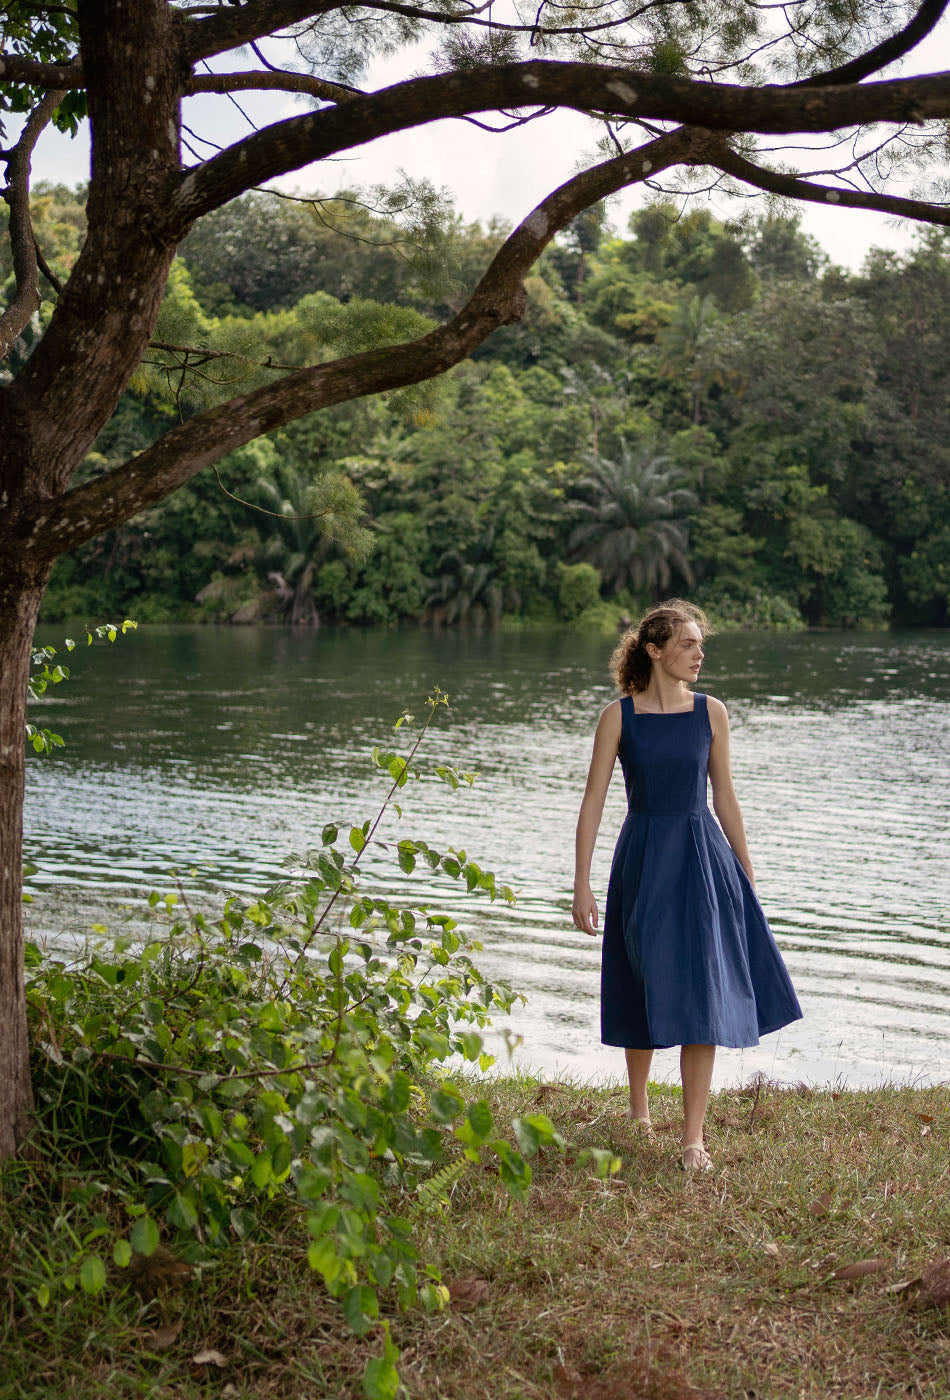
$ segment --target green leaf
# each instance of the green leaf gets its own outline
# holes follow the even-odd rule
[[[272,1176],[272,1165],[270,1155],[266,1150],[262,1150],[256,1158],[250,1173],[254,1185],[260,1189],[266,1186]]]
[[[115,1242],[113,1249],[113,1259],[115,1264],[121,1268],[126,1268],[130,1264],[132,1257],[132,1248],[128,1240],[120,1239]]]
[[[343,1266],[343,1262],[339,1255],[336,1240],[328,1235],[313,1242],[308,1249],[308,1263],[311,1268],[322,1275],[327,1286],[331,1286],[340,1274]]]
[[[463,1112],[465,1105],[461,1095],[452,1085],[447,1085],[433,1091],[430,1096],[430,1107],[433,1117],[438,1121],[444,1123],[450,1123]]]
[[[387,1324],[385,1331],[385,1348],[382,1356],[369,1358],[366,1363],[363,1376],[363,1388],[368,1400],[395,1400],[399,1389],[399,1377],[396,1365],[399,1354],[390,1337]]]
[[[488,1100],[481,1099],[469,1105],[466,1114],[467,1121],[478,1140],[482,1141],[488,1137],[492,1129],[493,1123],[493,1116]]]
[[[512,1126],[522,1152],[526,1156],[533,1156],[542,1146],[553,1145],[563,1147],[564,1141],[547,1115],[539,1114],[528,1114],[513,1120]]]
[[[177,1228],[189,1230],[194,1228],[198,1221],[198,1212],[194,1201],[188,1196],[177,1191],[166,1211],[166,1218],[170,1224]]]
[[[331,845],[335,843],[337,839],[339,829],[337,824],[329,823],[323,827],[322,834],[322,845]]]
[[[364,1335],[371,1330],[379,1313],[379,1303],[375,1289],[367,1285],[356,1285],[347,1292],[343,1301],[343,1311],[346,1322],[353,1332],[360,1336]]]
[[[49,1304],[51,1295],[50,1290],[47,1284],[43,1283],[37,1287],[35,1294],[38,1303],[40,1307],[45,1309]]]
[[[360,854],[366,845],[366,838],[364,833],[361,828],[355,826],[350,829],[349,840],[351,846],[356,853]]]
[[[88,1255],[83,1259],[80,1271],[80,1283],[84,1292],[94,1296],[101,1292],[106,1282],[106,1270],[102,1259],[97,1255]]]
[[[132,1248],[141,1255],[148,1257],[154,1253],[159,1243],[159,1231],[156,1222],[147,1214],[134,1221],[130,1237]]]
[[[518,1199],[525,1199],[529,1190],[532,1178],[531,1168],[519,1153],[513,1150],[509,1144],[503,1140],[499,1139],[493,1141],[490,1145],[497,1154],[499,1161],[499,1176],[510,1193]]]

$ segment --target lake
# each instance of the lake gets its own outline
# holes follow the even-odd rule
[[[570,917],[574,828],[598,713],[613,694],[606,668],[612,640],[567,629],[486,632],[287,630],[153,626],[67,657],[73,677],[33,710],[33,720],[64,734],[66,750],[28,762],[26,855],[39,867],[26,919],[34,937],[72,941],[95,923],[114,925],[152,888],[170,889],[172,869],[202,899],[213,889],[258,890],[280,873],[283,856],[314,842],[328,819],[362,822],[380,802],[387,784],[368,759],[372,745],[400,746],[391,726],[405,707],[421,714],[425,694],[437,684],[451,695],[423,752],[480,774],[475,786],[455,794],[438,781],[407,784],[401,796],[405,816],[389,818],[379,834],[423,836],[441,849],[453,843],[519,890],[516,907],[463,896],[451,881],[432,879],[432,894],[484,942],[481,964],[528,997],[508,1023],[522,1039],[513,1061],[545,1074],[597,1079],[623,1075],[622,1052],[599,1045],[599,943],[575,932]],[[760,1071],[780,1080],[854,1085],[950,1079],[950,637],[946,632],[828,634],[728,634],[709,638],[700,688],[726,701],[732,721],[733,768],[762,900],[800,996],[806,1018],[749,1050],[719,1052],[716,1083],[734,1083]],[[602,895],[625,802],[617,765],[594,861],[594,890]],[[656,1077],[676,1077],[676,1051],[656,1056]],[[45,627],[38,640],[60,644],[64,628]]]

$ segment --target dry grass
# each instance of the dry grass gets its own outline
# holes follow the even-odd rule
[[[677,1171],[678,1098],[668,1087],[654,1091],[655,1140],[634,1136],[623,1121],[624,1096],[601,1089],[509,1079],[489,1085],[498,1121],[541,1107],[574,1145],[535,1164],[535,1188],[526,1204],[512,1202],[491,1173],[474,1168],[454,1186],[450,1205],[423,1222],[422,1263],[436,1265],[452,1288],[453,1304],[442,1314],[392,1316],[404,1383],[415,1400],[811,1400],[907,1397],[950,1400],[950,1275],[925,1270],[950,1256],[950,1088],[838,1093],[761,1088],[715,1095],[708,1126],[717,1171],[697,1178]],[[45,1394],[76,1398],[246,1396],[302,1400],[358,1397],[365,1351],[379,1341],[353,1339],[307,1269],[299,1225],[288,1219],[271,1239],[142,1305],[128,1295],[102,1314],[81,1298],[52,1325],[35,1314],[7,1330],[0,1373],[2,1400]],[[575,1163],[578,1147],[612,1145],[624,1164],[610,1183],[595,1180]],[[858,1278],[834,1278],[837,1268],[875,1260]],[[218,1352],[225,1365],[193,1360],[204,1348]]]

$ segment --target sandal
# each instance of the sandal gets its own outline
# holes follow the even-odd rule
[[[701,1140],[683,1144],[678,1162],[680,1169],[692,1173],[713,1171],[714,1166],[713,1160]]]

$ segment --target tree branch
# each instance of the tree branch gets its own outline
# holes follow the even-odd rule
[[[129,462],[67,492],[31,524],[28,549],[35,559],[51,559],[156,503],[224,454],[294,419],[333,404],[414,384],[441,374],[465,358],[497,327],[521,318],[524,304],[523,279],[550,239],[583,209],[621,188],[677,163],[707,163],[708,132],[683,128],[575,176],[541,202],[506,240],[465,306],[449,322],[417,340],[370,351],[294,372],[275,383],[193,416]]]
[[[539,107],[569,107],[582,112],[664,120],[717,130],[774,133],[824,131],[866,123],[919,121],[950,116],[950,73],[859,85],[838,85],[809,90],[794,86],[747,87],[633,73],[613,67],[570,62],[534,61],[412,79],[364,96],[355,96],[343,105],[286,119],[233,145],[174,180],[167,202],[170,235],[250,188],[311,163],[383,136],[449,117],[464,117],[474,112]]]
[[[928,34],[933,30],[947,9],[950,0],[923,0],[917,12],[904,28],[863,54],[837,67],[803,80],[793,86],[810,87],[857,82],[907,54]]]
[[[757,188],[786,197],[820,204],[872,210],[950,228],[950,204],[943,205],[901,197],[818,185],[799,177],[770,170],[760,166],[733,151],[724,140],[713,138],[710,147],[709,164]]]
[[[365,93],[306,74],[289,71],[270,69],[231,73],[217,73],[194,75],[186,80],[183,90],[185,96],[201,93],[225,94],[233,91],[252,90],[272,90],[296,92],[335,102],[348,101]]]
[[[223,8],[207,18],[193,21],[181,15],[183,51],[188,61],[192,63],[234,49],[298,23],[343,8],[344,0],[264,0],[247,0],[244,4],[231,8]]]
[[[6,157],[8,184],[2,194],[9,206],[9,231],[16,287],[14,298],[0,316],[0,359],[6,358],[40,303],[38,263],[30,212],[30,177],[32,152],[41,133],[65,94],[63,90],[54,90],[46,93],[30,115],[15,146]]]
[[[82,66],[78,59],[68,64],[61,65],[36,61],[17,54],[0,54],[0,80],[5,83],[18,82],[44,89],[68,90],[84,86]]]

